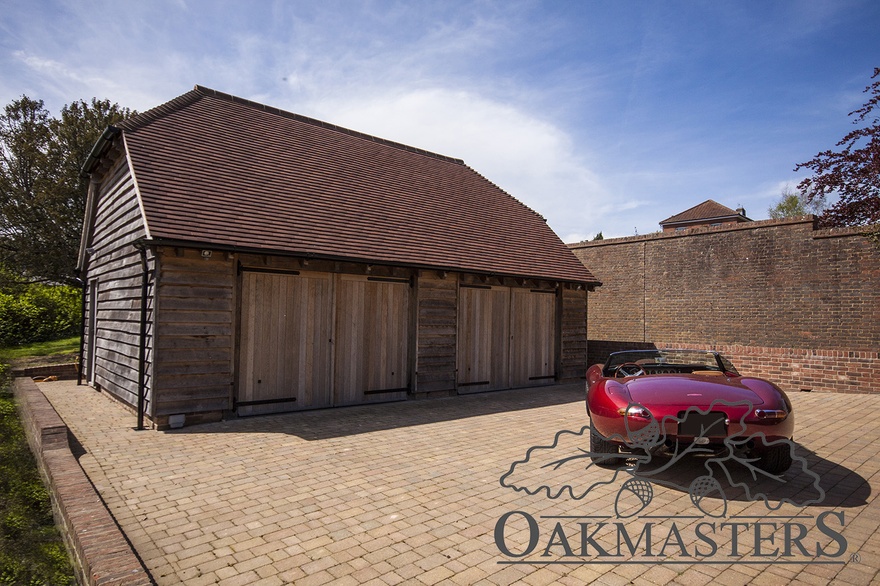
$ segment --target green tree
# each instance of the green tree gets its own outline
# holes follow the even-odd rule
[[[48,167],[48,146],[50,141],[49,114],[42,102],[24,96],[5,107],[4,114],[0,118],[0,265],[6,278],[22,276],[16,266],[27,253],[25,243],[29,236],[27,227],[41,222],[42,207],[37,195],[45,190],[44,170]]]
[[[77,101],[63,107],[60,118],[52,118],[41,100],[23,96],[5,107],[0,119],[0,275],[21,282],[43,281],[73,284],[88,182],[80,173],[81,166],[105,128],[131,115],[130,111],[106,100]]]
[[[779,201],[767,210],[771,219],[777,219],[801,216],[808,214],[812,214],[821,215],[825,209],[825,200],[824,196],[813,196],[809,197],[787,186],[782,190]]]
[[[863,106],[848,115],[855,116],[853,124],[858,126],[837,143],[838,151],[827,150],[818,154],[811,160],[797,165],[794,170],[807,169],[813,170],[813,176],[803,180],[797,187],[808,202],[815,198],[837,194],[838,200],[824,212],[822,219],[824,224],[830,226],[853,226],[877,224],[880,220],[880,116],[875,112],[875,108],[880,108],[880,68],[875,68],[872,77],[875,81],[863,90],[870,96]]]

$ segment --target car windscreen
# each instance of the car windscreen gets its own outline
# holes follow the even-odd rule
[[[619,352],[610,355],[607,365],[611,369],[625,363],[668,365],[686,366],[718,371],[723,369],[728,372],[737,373],[731,363],[713,352],[688,350],[640,350]]]

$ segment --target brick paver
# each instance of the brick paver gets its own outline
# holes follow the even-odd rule
[[[800,508],[786,503],[774,511],[727,486],[727,518],[702,516],[685,491],[656,484],[650,505],[638,516],[626,519],[613,517],[619,489],[628,475],[585,465],[545,466],[587,445],[571,433],[550,450],[558,430],[578,431],[586,422],[580,384],[439,399],[237,419],[168,432],[134,431],[135,415],[102,393],[64,381],[39,385],[83,448],[79,461],[157,584],[530,584],[737,584],[820,583],[865,584],[880,579],[880,506],[878,502],[880,422],[869,417],[880,408],[880,395],[795,394],[791,397],[796,411],[798,452],[817,475],[826,494],[823,502]],[[539,544],[523,558],[503,556],[495,541],[495,526],[503,515],[516,511],[526,513],[538,524]],[[616,557],[600,557],[587,540],[588,555],[582,555],[583,535],[594,535],[597,544],[614,546],[613,530],[620,523],[635,540],[646,523],[654,523],[653,556],[641,550]],[[546,446],[510,476],[516,486],[557,488],[571,483],[574,492],[603,481],[583,499],[514,490],[498,481],[531,447]],[[809,478],[793,467],[783,489],[768,493],[770,506],[783,496],[798,502],[812,496]],[[524,515],[516,514],[506,526],[505,537],[516,554],[527,546],[531,531]],[[677,465],[665,478],[681,482],[704,473],[700,459]],[[710,544],[696,537],[699,523],[715,523],[716,555],[704,555]],[[844,523],[827,516],[824,522],[842,536],[846,549],[831,535],[817,530],[817,518],[824,512],[844,514]],[[738,537],[738,555],[731,555],[732,535],[721,523],[749,523]],[[806,557],[793,544],[786,556],[786,531],[797,539],[801,525]],[[732,480],[748,480],[741,469]],[[755,547],[757,522],[762,540]]]

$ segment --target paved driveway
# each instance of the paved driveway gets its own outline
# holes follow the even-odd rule
[[[786,474],[784,483],[749,481],[747,469],[731,463],[721,492],[709,493],[698,508],[688,495],[689,482],[705,473],[702,460],[688,460],[659,475],[649,495],[622,488],[630,476],[593,466],[577,455],[587,444],[578,432],[585,423],[581,384],[439,399],[239,419],[169,432],[134,431],[135,415],[97,391],[64,381],[39,385],[81,444],[79,461],[158,584],[526,584],[781,584],[790,582],[867,584],[880,578],[880,505],[877,501],[880,423],[870,415],[880,410],[880,396],[801,393],[791,397],[797,414],[797,454],[805,459]],[[632,516],[616,515],[631,505],[648,504]]]

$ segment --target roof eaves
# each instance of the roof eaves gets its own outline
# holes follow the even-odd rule
[[[83,177],[88,177],[111,147],[113,142],[117,135],[121,132],[119,128],[111,125],[106,128],[93,147],[86,160],[83,164],[80,172]]]
[[[292,257],[320,260],[361,263],[371,263],[370,259],[339,255],[328,255],[311,252],[261,248],[172,238],[153,237],[139,239],[146,245],[157,247],[164,246],[175,248],[203,249],[235,253]],[[533,274],[524,274],[501,271],[489,271],[464,268],[465,267],[415,263],[397,263],[385,260],[374,263],[388,266],[396,266],[427,270],[438,270],[450,272],[461,272],[526,279],[539,279],[580,284],[590,287],[599,287],[602,283],[585,268],[588,278],[579,278]]]

